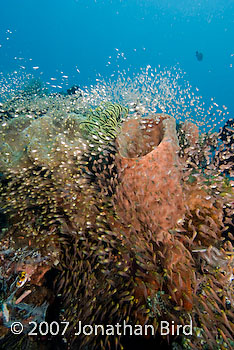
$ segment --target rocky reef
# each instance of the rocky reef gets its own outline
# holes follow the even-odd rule
[[[126,323],[139,326],[152,325],[155,335],[143,334],[138,339],[148,348],[193,349],[232,349],[234,329],[234,294],[233,205],[234,201],[233,178],[233,129],[227,124],[228,136],[224,137],[224,128],[218,132],[201,132],[198,126],[190,121],[177,121],[174,117],[162,112],[154,113],[117,101],[105,100],[95,106],[86,94],[36,95],[4,101],[1,106],[0,143],[0,171],[1,175],[0,200],[1,214],[0,271],[0,307],[0,349],[123,349],[131,349],[135,338],[128,335],[106,334],[75,335],[81,325],[113,325]],[[70,322],[65,334],[28,336],[29,324],[33,322]],[[160,332],[161,321],[181,327],[192,323],[192,335],[175,334],[171,326],[167,336]],[[25,330],[19,335],[12,335],[11,324],[20,320]]]

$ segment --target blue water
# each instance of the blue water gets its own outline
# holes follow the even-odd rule
[[[61,84],[67,81],[67,87],[75,83],[82,86],[94,83],[98,73],[108,78],[114,72],[124,69],[138,70],[149,65],[153,67],[172,67],[176,65],[187,73],[186,78],[194,87],[198,87],[205,101],[209,101],[212,96],[218,105],[228,106],[229,116],[234,116],[234,91],[233,87],[234,77],[234,53],[234,0],[144,0],[39,0],[1,0],[0,7],[0,71],[3,75],[9,73],[22,66],[25,71],[41,77],[45,81],[53,82],[52,78],[56,78],[56,84]],[[195,55],[196,50],[203,53],[203,61],[198,61]],[[62,78],[63,74],[69,78]]]

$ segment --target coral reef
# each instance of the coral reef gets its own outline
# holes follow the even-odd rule
[[[234,275],[232,222],[234,197],[232,172],[227,172],[228,167],[233,166],[231,157],[225,157],[225,164],[221,161],[224,149],[232,152],[231,135],[224,139],[222,132],[205,134],[200,132],[198,126],[186,121],[176,125],[175,118],[165,113],[152,113],[121,104],[104,100],[99,106],[92,104],[85,93],[52,96],[38,95],[25,98],[24,102],[14,99],[3,103],[0,130],[0,170],[1,174],[0,207],[6,218],[1,234],[0,251],[1,312],[0,345],[1,349],[19,349],[24,348],[43,349],[121,349],[124,343],[131,341],[131,337],[107,334],[75,335],[81,321],[83,325],[114,325],[125,321],[131,325],[152,325],[156,334],[155,338],[144,333],[141,337],[146,344],[151,341],[153,346],[186,349],[232,349],[234,329]],[[54,320],[59,322],[70,321],[69,327],[63,336],[27,337],[27,325],[30,319],[37,322]],[[167,337],[160,333],[160,321],[183,325],[192,323],[192,335],[174,336],[171,327]],[[25,331],[20,337],[10,334],[10,324],[16,320],[25,324]]]

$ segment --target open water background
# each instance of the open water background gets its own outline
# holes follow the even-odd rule
[[[94,84],[98,74],[108,78],[115,72],[130,69],[129,74],[149,65],[162,68],[179,67],[186,72],[186,78],[193,87],[198,87],[204,101],[209,101],[213,96],[218,105],[227,107],[230,114],[226,117],[234,117],[234,0],[228,0],[77,0],[0,0],[0,73],[4,75],[19,70],[28,73],[32,73],[50,85],[56,86],[51,90],[64,90],[74,84],[81,86]],[[198,61],[195,55],[196,50],[203,53],[203,61]]]

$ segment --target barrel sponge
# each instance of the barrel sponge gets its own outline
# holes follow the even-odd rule
[[[120,182],[117,189],[116,198],[116,204],[120,215],[125,219],[126,223],[130,224],[138,230],[147,228],[153,231],[159,237],[160,232],[165,231],[173,227],[183,214],[185,209],[184,204],[183,192],[181,184],[181,166],[178,154],[178,141],[176,133],[176,123],[174,118],[164,114],[158,114],[149,118],[145,118],[129,120],[123,123],[122,131],[117,139],[117,146],[118,152],[116,157],[116,161]]]

